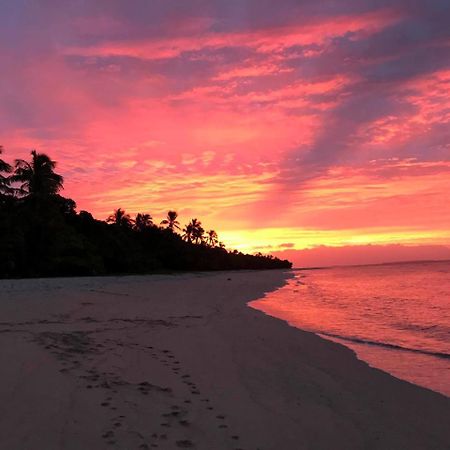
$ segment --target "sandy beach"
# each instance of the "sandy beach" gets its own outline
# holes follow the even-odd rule
[[[0,280],[0,450],[175,449],[179,448],[253,450],[351,449],[416,450],[448,449],[450,440],[450,400],[444,396],[397,379],[358,360],[349,349],[289,326],[284,322],[248,307],[247,303],[283,285],[290,275],[288,271],[263,271],[93,278]]]

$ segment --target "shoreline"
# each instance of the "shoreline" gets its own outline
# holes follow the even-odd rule
[[[444,396],[393,377],[360,361],[351,349],[289,325],[246,304],[283,285],[290,275],[289,271],[232,271],[166,275],[8,280],[0,280],[0,325],[1,353],[0,398],[5,399],[0,422],[0,448],[40,450],[94,448],[124,448],[273,449],[401,449],[445,449],[450,438],[445,419],[450,413],[450,401]]]

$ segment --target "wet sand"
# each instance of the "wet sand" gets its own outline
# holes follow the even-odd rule
[[[361,362],[346,348],[289,326],[283,322],[248,307],[247,303],[284,284],[289,272],[271,271],[155,276],[0,281],[0,449],[11,450],[168,449],[187,448],[211,450],[392,449],[447,449],[450,438],[447,422],[450,415],[450,399],[394,378]]]

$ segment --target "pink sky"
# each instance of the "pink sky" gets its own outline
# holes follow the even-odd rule
[[[198,216],[208,228],[216,228],[227,245],[250,252],[308,248],[398,244],[410,248],[450,245],[450,43],[448,2],[442,1],[286,1],[226,0],[178,2],[169,1],[120,0],[81,2],[46,0],[34,2],[7,1],[0,18],[0,54],[2,62],[0,89],[0,139],[7,160],[27,156],[32,147],[53,156],[66,180],[64,194],[77,200],[78,208],[91,210],[97,218],[105,218],[114,208],[123,207],[130,213],[149,212],[159,221],[168,209],[177,209],[183,222]]]

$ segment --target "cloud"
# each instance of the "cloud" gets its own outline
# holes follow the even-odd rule
[[[183,214],[197,213],[232,233],[252,227],[275,230],[282,223],[292,228],[342,231],[351,228],[362,235],[375,223],[386,234],[389,227],[414,225],[414,233],[429,227],[436,237],[448,222],[448,198],[444,185],[450,152],[450,131],[449,3],[445,1],[331,0],[288,0],[280,3],[274,0],[152,1],[96,0],[85,2],[46,0],[35,2],[18,1],[4,3],[0,20],[0,55],[3,64],[0,85],[0,131],[7,158],[24,157],[34,146],[57,159],[67,181],[65,193],[76,198],[79,205],[102,217],[119,203],[133,211],[183,206]],[[301,240],[280,238],[276,245]]]
[[[423,79],[437,78],[449,69],[449,35],[447,23],[450,17],[450,9],[441,2],[433,2],[416,6],[412,10],[404,11],[398,20],[369,35],[350,33],[334,38],[325,49],[307,61],[306,66],[300,69],[307,78],[318,78],[338,74],[351,76],[354,81],[346,85],[335,105],[323,114],[323,124],[312,142],[302,146],[288,155],[283,179],[293,184],[312,177],[336,164],[366,161],[373,157],[383,155],[432,157],[431,152],[438,150],[438,157],[442,152],[439,147],[445,145],[448,135],[438,130],[447,119],[441,116],[441,123],[434,125],[435,130],[427,130],[425,139],[435,140],[432,146],[423,141],[420,150],[416,144],[416,133],[409,133],[407,142],[399,140],[399,145],[391,140],[388,145],[375,147],[367,135],[360,133],[366,129],[386,120],[408,123],[420,113],[420,106],[410,97],[428,95],[428,90],[422,90]],[[440,111],[445,116],[445,103],[440,100]],[[442,83],[448,87],[448,80]]]

